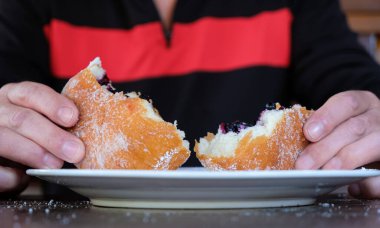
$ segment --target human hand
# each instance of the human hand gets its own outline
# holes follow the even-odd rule
[[[23,82],[19,83],[13,83],[4,85],[0,90],[0,157],[34,168],[61,168],[64,161],[75,163],[83,159],[84,153],[84,145],[79,138],[59,127],[72,127],[78,120],[79,114],[78,110],[72,101],[48,87],[44,85],[32,82]],[[18,169],[13,167],[5,167],[0,163],[0,192],[7,192],[18,187],[21,183],[25,174]]]
[[[354,169],[376,161],[380,161],[380,100],[373,93],[366,91],[346,91],[333,96],[309,118],[304,127],[304,133],[306,138],[311,142],[300,155],[296,162],[296,169]],[[349,190],[352,195],[365,198],[380,198],[380,178],[371,178],[350,186]]]

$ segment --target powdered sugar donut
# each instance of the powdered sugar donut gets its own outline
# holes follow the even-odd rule
[[[105,71],[101,66],[100,58],[96,58],[88,67],[80,72],[68,81],[61,93],[73,100],[80,112],[79,121],[70,131],[79,137],[84,142],[86,149],[85,158],[79,163],[75,165],[79,168],[90,169],[178,169],[190,156],[189,144],[184,138],[185,134],[176,128],[176,123],[165,122],[154,108],[151,101],[141,98],[139,94],[135,92],[128,93],[116,92],[107,77]]]
[[[310,143],[305,138],[302,129],[305,122],[312,112],[299,105],[295,105],[290,108],[284,108],[277,103],[272,110],[267,110],[263,111],[259,120],[255,126],[252,126],[243,122],[236,122],[229,124],[221,123],[217,134],[208,133],[206,137],[200,139],[196,144],[194,149],[198,158],[204,167],[213,170],[263,170],[267,169],[276,170],[283,170],[294,169],[296,160],[301,151]]]

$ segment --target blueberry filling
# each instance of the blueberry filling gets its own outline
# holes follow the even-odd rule
[[[220,124],[219,128],[220,128],[223,134],[225,134],[232,131],[233,132],[238,133],[243,130],[249,127],[251,127],[254,125],[250,124],[240,121],[235,121],[231,123],[224,123],[224,122]]]
[[[98,82],[101,86],[105,86],[107,90],[113,93],[116,93],[117,92],[115,88],[112,85],[107,75],[104,75],[102,79],[98,80]]]
[[[117,91],[112,85],[111,81],[110,80],[106,74],[105,74],[102,79],[98,80],[98,82],[101,86],[105,86],[108,91],[114,93],[114,95]],[[152,101],[148,95],[140,93],[138,93],[138,96],[143,99],[147,100],[148,102],[152,103]],[[128,96],[126,93],[125,96]]]
[[[107,85],[111,82],[110,81],[107,75],[106,74],[101,78],[103,79],[98,80],[98,83],[103,86],[103,85]]]

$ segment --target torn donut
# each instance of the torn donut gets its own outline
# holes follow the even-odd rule
[[[300,105],[295,105],[290,108],[284,108],[280,104],[276,103],[264,110],[255,126],[239,121],[227,124],[225,123],[220,124],[217,134],[209,133],[197,142],[194,149],[197,157],[204,167],[213,170],[285,170],[294,169],[296,160],[300,153],[309,143],[304,136],[302,128],[312,111],[308,110]]]
[[[75,165],[79,168],[86,169],[146,169],[171,170],[179,168],[190,156],[189,145],[188,141],[184,140],[185,134],[176,128],[176,122],[170,123],[163,120],[152,104],[151,100],[143,99],[139,93],[133,92],[128,93],[116,92],[101,65],[100,59],[96,58],[83,70],[69,80],[61,93],[72,100],[78,108],[80,113],[79,120],[75,126],[68,129],[84,142],[86,150],[84,159]]]

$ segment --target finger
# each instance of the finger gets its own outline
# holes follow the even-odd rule
[[[63,161],[47,151],[46,150],[29,139],[22,136],[14,132],[9,129],[4,127],[0,127],[0,156],[8,159],[25,165],[30,167],[37,168],[61,168],[63,165]]]
[[[375,124],[377,121],[377,117],[370,112],[365,112],[367,113],[351,118],[340,125],[333,131],[328,135],[319,141],[311,144],[307,147],[304,150],[299,157],[296,162],[296,169],[317,169],[323,166],[339,152],[343,148],[347,145],[351,144],[363,137],[371,133],[376,130],[376,127],[370,127],[372,126],[376,126],[379,124]]]
[[[26,108],[12,105],[2,105],[0,108],[0,126],[4,126],[11,129],[25,137],[31,140],[55,155],[56,156],[68,162],[77,163],[84,157],[84,146],[81,140],[72,134],[60,128],[38,113]]]
[[[0,192],[12,192],[24,187],[27,181],[27,179],[25,173],[21,170],[13,168],[0,166]]]
[[[363,166],[372,162],[380,160],[380,141],[378,140],[380,137],[380,132],[375,132],[359,140],[352,144],[346,146],[339,151],[337,155],[326,164],[322,169],[354,169]]]
[[[380,177],[371,177],[357,183],[355,183],[349,186],[348,190],[350,194],[351,195],[358,198],[375,199],[375,198],[379,199],[380,197]]]
[[[378,102],[377,96],[376,98],[374,94],[366,91],[346,91],[338,94],[332,97],[308,119],[304,127],[304,132],[305,136],[308,140],[312,142],[316,142],[327,135],[335,128],[340,124],[350,118],[358,115],[368,110],[374,106],[375,102]]]
[[[64,96],[58,93],[49,87],[45,85],[37,83],[31,82],[23,82],[19,83],[10,84],[4,88],[6,95],[9,101],[14,104],[32,109],[46,116],[51,120],[56,123],[62,126],[69,127],[74,125],[78,120],[79,116],[79,112],[77,108],[73,102]]]

